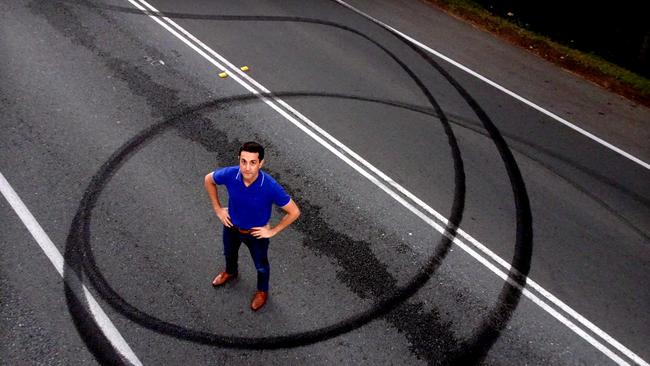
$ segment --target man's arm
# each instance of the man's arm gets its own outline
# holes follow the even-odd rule
[[[231,227],[232,223],[227,209],[222,207],[219,200],[217,187],[214,182],[212,173],[210,173],[205,176],[204,181],[204,186],[207,193],[209,197],[215,213],[221,222],[227,227]]]
[[[270,238],[276,235],[287,227],[297,219],[300,215],[300,210],[294,201],[291,199],[285,206],[281,207],[286,213],[275,227],[271,228],[268,225],[264,227],[253,227],[251,233],[254,237],[258,238]]]

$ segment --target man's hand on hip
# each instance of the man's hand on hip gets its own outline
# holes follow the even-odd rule
[[[270,238],[274,236],[275,232],[271,229],[269,225],[267,225],[263,227],[255,227],[251,228],[251,235],[258,239],[266,238]]]
[[[215,212],[217,216],[224,226],[228,227],[232,227],[233,225],[230,217],[227,208],[218,208],[220,209],[215,209]]]

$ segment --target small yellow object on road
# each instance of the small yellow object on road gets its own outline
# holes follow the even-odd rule
[[[249,67],[247,66],[243,66],[239,68],[243,71],[248,71],[249,69]]]
[[[224,78],[228,77],[228,74],[226,72],[221,72],[220,74],[219,72],[219,76],[220,78]]]

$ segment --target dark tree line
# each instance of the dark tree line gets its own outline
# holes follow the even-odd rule
[[[508,19],[520,26],[532,31],[545,35],[558,42],[579,50],[592,53],[645,77],[650,78],[650,9],[650,1],[646,0],[631,1],[627,0],[603,2],[595,1],[547,0],[543,1],[511,0],[474,0],[495,15]]]

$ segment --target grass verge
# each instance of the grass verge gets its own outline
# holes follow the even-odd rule
[[[592,54],[582,52],[565,46],[545,37],[522,28],[500,17],[493,15],[479,5],[469,0],[422,0],[456,17],[469,22],[479,28],[494,34],[539,56],[606,89],[623,96],[634,102],[650,107],[650,80]]]

